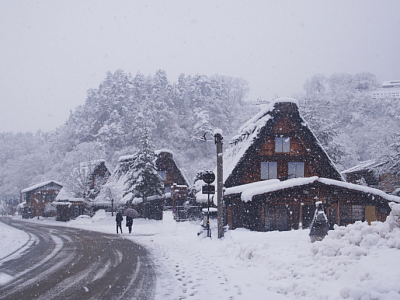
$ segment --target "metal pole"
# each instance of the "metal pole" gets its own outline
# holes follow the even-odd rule
[[[210,237],[211,239],[211,233],[210,229],[209,216],[210,200],[210,193],[208,193],[208,204],[207,219],[207,237]],[[210,184],[208,184],[208,192],[210,189]]]
[[[217,200],[218,210],[217,214],[218,226],[218,238],[220,238],[224,237],[223,220],[223,215],[224,209],[222,193],[223,193],[222,188],[223,190],[223,164],[222,141],[223,137],[222,137],[221,133],[217,133],[215,135],[214,134],[217,151]]]

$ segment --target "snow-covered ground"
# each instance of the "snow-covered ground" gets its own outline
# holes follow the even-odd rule
[[[301,230],[285,232],[253,232],[241,229],[227,232],[221,241],[215,237],[211,239],[196,235],[200,228],[197,223],[185,222],[174,222],[171,212],[165,212],[163,221],[135,219],[132,234],[128,234],[125,226],[123,236],[143,245],[152,253],[158,275],[156,299],[361,299],[400,299],[400,220],[392,217],[384,223],[375,222],[370,226],[361,222],[345,227],[337,227],[321,242],[311,243],[308,234],[309,230]],[[115,234],[115,222],[113,216],[100,210],[93,218],[81,217],[67,223],[57,222],[51,219],[31,220],[26,222],[36,222],[88,229]],[[2,244],[12,244],[16,247],[15,238],[21,246],[26,240],[26,236],[0,223],[2,232]],[[5,251],[2,246],[0,255],[4,256],[12,247],[7,246]],[[392,210],[400,216],[400,205],[395,205]]]
[[[4,284],[12,278],[10,276],[1,272],[1,263],[9,259],[17,257],[21,254],[23,250],[30,246],[28,242],[29,238],[28,234],[22,231],[16,229],[5,224],[0,221],[0,285]]]

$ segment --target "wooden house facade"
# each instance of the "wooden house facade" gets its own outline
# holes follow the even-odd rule
[[[224,154],[224,174],[226,222],[231,229],[242,227],[260,231],[297,229],[306,228],[310,225],[315,209],[315,204],[318,200],[323,202],[332,229],[334,224],[345,225],[358,220],[366,221],[384,220],[390,211],[388,203],[392,201],[400,201],[400,198],[389,195],[379,190],[348,183],[347,184],[299,113],[297,100],[289,98],[282,98],[276,100],[241,127],[239,135],[234,138],[231,146]]]
[[[63,186],[61,183],[52,180],[46,182],[40,183],[21,190],[21,203],[23,203],[23,218],[30,218],[42,216],[45,217],[51,216],[55,216],[55,210],[51,210],[51,204],[56,198],[59,192]]]

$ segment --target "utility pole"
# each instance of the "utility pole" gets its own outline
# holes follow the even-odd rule
[[[223,199],[222,195],[223,183],[223,164],[222,141],[223,139],[222,134],[222,130],[218,129],[214,130],[214,135],[217,153],[217,202],[218,210],[217,214],[218,228],[218,238],[224,237],[224,230],[223,226],[224,214],[223,215],[224,210]]]

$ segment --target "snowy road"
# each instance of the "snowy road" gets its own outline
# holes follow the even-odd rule
[[[29,234],[29,241],[9,256],[0,259],[0,277],[2,278],[0,288],[0,299],[125,299],[129,298],[146,299],[153,299],[155,292],[155,273],[153,264],[144,248],[130,241],[114,235],[69,228],[50,226],[18,221],[7,218],[0,218],[4,222]]]

